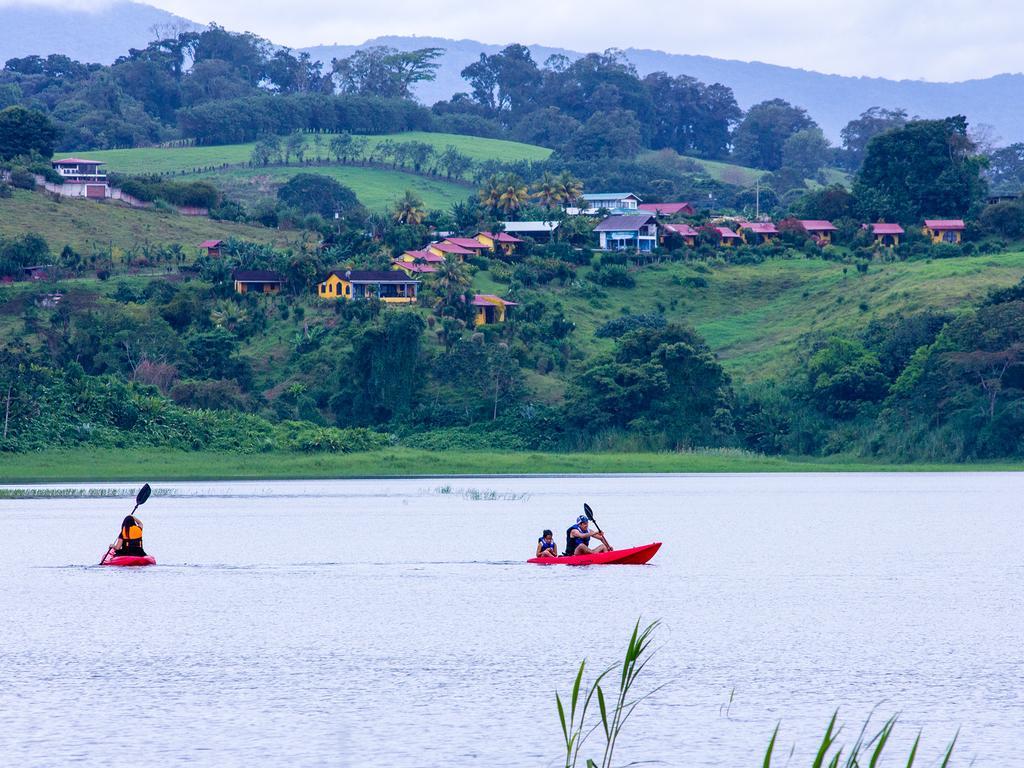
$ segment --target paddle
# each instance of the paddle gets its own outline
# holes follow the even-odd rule
[[[133,515],[138,508],[147,501],[151,494],[152,490],[150,485],[147,482],[138,492],[135,499],[136,502],[131,514]],[[117,541],[115,538],[115,542],[110,546],[100,562],[101,566],[115,549]],[[118,538],[120,538],[120,532]]]
[[[584,511],[589,521],[594,524],[597,529],[596,533],[602,533],[601,529],[594,516],[593,511],[589,504],[585,502],[584,507]],[[612,549],[609,543],[608,545],[609,550]]]

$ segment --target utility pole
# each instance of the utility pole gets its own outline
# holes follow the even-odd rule
[[[759,176],[756,182],[755,205],[755,220],[760,221],[759,204]]]

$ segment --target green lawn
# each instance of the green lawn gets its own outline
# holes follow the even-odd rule
[[[992,288],[1014,285],[1024,277],[1024,252],[930,261],[871,264],[867,274],[859,274],[853,267],[825,260],[800,258],[772,260],[756,265],[711,264],[709,272],[698,272],[699,263],[675,263],[646,267],[635,271],[635,289],[605,288],[605,297],[597,297],[587,282],[574,289],[553,289],[568,318],[577,323],[576,342],[592,352],[612,347],[609,340],[592,338],[595,330],[606,321],[623,315],[625,309],[635,314],[655,312],[695,327],[721,357],[727,369],[741,380],[780,374],[787,370],[801,338],[810,332],[858,332],[873,318],[899,312],[956,309],[983,299]],[[488,273],[482,273],[479,287],[495,292],[495,286]],[[706,279],[707,287],[694,287],[682,283],[686,277]]]
[[[122,450],[106,449],[82,449],[5,456],[0,464],[0,483],[112,481],[140,481],[384,477],[396,477],[697,472],[946,471],[994,470],[1019,471],[1022,465],[1007,462],[975,465],[897,465],[840,459],[822,460],[771,458],[737,452],[564,454],[497,452],[432,452],[398,448],[381,451],[350,454],[311,454],[277,453],[252,456],[204,452],[178,452],[150,449]]]
[[[395,170],[357,166],[330,165],[326,166],[273,166],[258,169],[234,168],[201,174],[200,178],[209,178],[229,197],[250,205],[262,199],[274,198],[278,187],[298,173],[314,173],[328,176],[350,187],[367,208],[377,211],[385,210],[408,189],[414,191],[430,209],[447,209],[455,202],[464,200],[474,192],[470,187]]]
[[[66,153],[73,156],[105,161],[111,171],[134,174],[178,172],[197,172],[210,167],[249,162],[255,143],[230,145],[81,151]],[[455,146],[459,151],[476,161],[495,160],[506,162],[544,160],[552,153],[550,149],[517,142],[443,133],[406,132],[397,134],[367,137],[368,149],[385,139],[397,142],[420,141],[430,143],[439,154],[449,145]],[[312,135],[306,135],[307,158],[321,157],[328,160],[331,135],[323,133],[321,148],[317,149]]]
[[[32,232],[40,234],[46,239],[53,253],[59,253],[65,244],[82,253],[114,249],[125,250],[145,245],[181,244],[190,247],[210,238],[225,239],[229,237],[281,245],[288,243],[286,233],[262,227],[212,220],[205,217],[189,217],[167,212],[133,209],[112,201],[98,202],[83,199],[63,198],[56,200],[43,193],[15,190],[13,198],[0,199],[0,236],[17,236]]]

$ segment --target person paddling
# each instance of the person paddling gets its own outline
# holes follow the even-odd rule
[[[595,554],[608,551],[613,549],[608,543],[604,533],[599,530],[591,532],[589,528],[590,520],[584,515],[580,515],[577,520],[576,524],[567,529],[567,539],[565,556]],[[590,546],[591,537],[599,539],[601,543],[593,547]]]
[[[535,557],[558,557],[556,544],[553,539],[553,534],[551,530],[545,529],[538,541]]]
[[[124,518],[119,535],[112,548],[114,556],[126,556],[143,557],[147,556],[143,548],[143,523],[133,513]]]

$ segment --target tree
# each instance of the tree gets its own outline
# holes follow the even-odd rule
[[[565,190],[559,179],[552,172],[545,172],[541,178],[534,183],[534,188],[532,194],[533,199],[540,205],[549,211],[560,206],[565,201]]]
[[[560,175],[558,180],[561,188],[561,196],[566,205],[570,205],[574,204],[582,197],[584,190],[583,183],[569,172],[565,171]]]
[[[250,159],[253,164],[266,166],[275,161],[279,161],[281,157],[281,143],[279,138],[275,135],[268,135],[258,141],[252,151]]]
[[[742,164],[774,171],[782,167],[783,160],[783,148],[786,140],[794,134],[817,126],[804,109],[796,107],[781,99],[773,99],[752,106],[736,129],[733,139],[735,159]]]
[[[1024,143],[1015,143],[996,150],[989,155],[989,163],[986,176],[994,192],[1020,194],[1024,189]]]
[[[465,293],[471,284],[471,280],[465,265],[454,259],[447,259],[439,265],[435,278],[435,282],[439,296],[443,302],[441,307],[450,307],[454,306],[457,298]]]
[[[696,154],[707,157],[722,157],[727,155],[731,129],[742,116],[731,89],[719,84],[708,86],[692,77],[684,76],[672,77],[663,72],[656,72],[647,76],[643,81],[654,105],[653,130],[651,145],[654,149],[671,148],[683,154]]]
[[[567,157],[580,160],[630,159],[636,156],[642,148],[642,135],[640,123],[634,113],[619,108],[605,112],[596,112],[570,137],[560,151]]]
[[[0,110],[0,160],[10,160],[16,157],[37,154],[47,159],[52,157],[58,134],[57,129],[44,112],[27,109],[21,106],[11,106]]]
[[[860,168],[866,154],[868,144],[872,138],[885,132],[903,127],[908,121],[907,112],[903,109],[889,109],[875,106],[868,109],[857,118],[849,122],[839,133],[848,157],[847,166],[854,171]]]
[[[410,190],[406,190],[403,196],[397,200],[394,206],[392,214],[396,223],[404,225],[420,225],[425,220],[427,213],[424,207],[423,201],[414,193]]]
[[[434,81],[439,65],[436,60],[445,52],[440,48],[426,48],[405,52],[384,46],[375,46],[358,50],[348,57],[332,60],[333,79],[342,94],[377,96],[387,98],[413,99],[412,89],[417,83]]]
[[[445,172],[447,179],[457,178],[461,178],[473,167],[473,162],[471,158],[460,152],[454,145],[447,145],[444,151],[438,158],[438,164]]]
[[[316,213],[328,219],[333,218],[335,214],[346,215],[356,212],[361,207],[355,193],[348,187],[329,177],[318,174],[301,173],[292,177],[278,190],[277,197],[280,202],[307,214]]]
[[[981,176],[984,160],[974,154],[974,147],[967,134],[967,123],[965,117],[957,116],[938,120],[913,121],[902,127],[879,135],[870,141],[865,160],[855,180],[853,191],[858,200],[861,215],[870,219],[882,218],[899,221],[912,221],[931,215],[946,217],[965,216],[983,199],[986,191],[985,183]]]
[[[473,99],[488,110],[491,114],[500,118],[509,113],[521,111],[532,101],[541,82],[541,73],[532,58],[529,48],[515,43],[492,55],[481,54],[479,60],[463,69],[460,75],[471,84]]]
[[[889,381],[883,372],[877,356],[867,350],[860,342],[836,337],[829,340],[826,345],[811,356],[807,364],[807,376],[812,398],[822,412],[844,419],[853,417],[863,403],[877,402],[884,398],[888,391]]]
[[[305,151],[305,139],[302,131],[297,131],[290,134],[286,139],[284,152],[285,156],[285,163],[288,164],[291,155],[295,155],[298,162],[301,163],[303,159]]]

